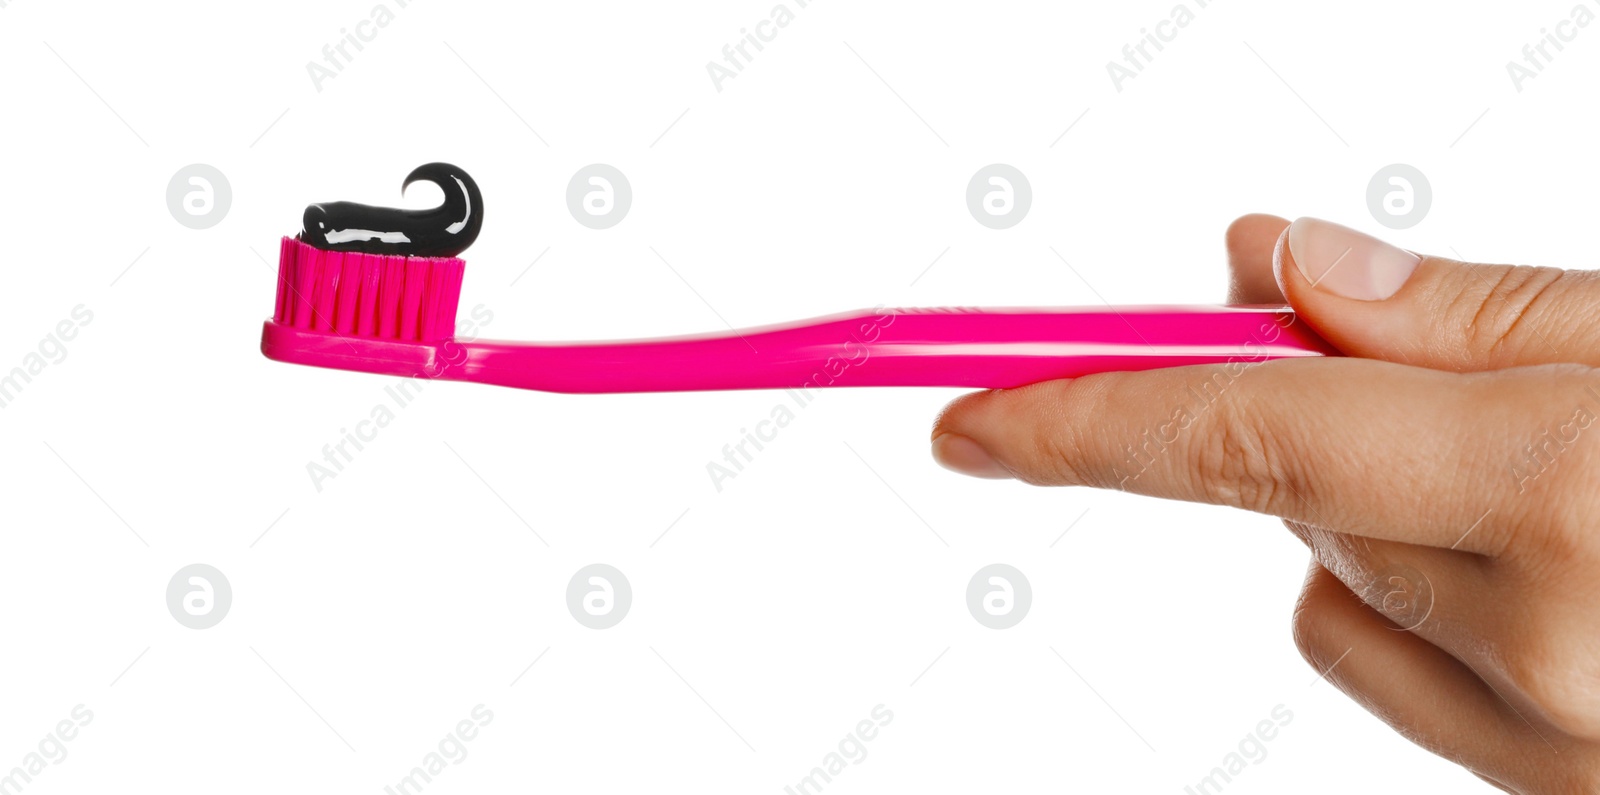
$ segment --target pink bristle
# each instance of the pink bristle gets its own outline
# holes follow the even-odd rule
[[[280,250],[280,262],[278,270],[278,284],[274,314],[274,321],[280,324],[288,324],[291,304],[289,298],[292,294],[287,287],[292,283],[293,273],[296,267],[296,254],[293,248],[293,241],[286,237],[282,239]]]
[[[350,335],[355,333],[359,297],[362,285],[361,281],[362,261],[366,257],[346,255],[343,261],[336,297],[335,322],[335,331],[341,334]]]
[[[334,330],[334,316],[339,278],[342,272],[343,255],[339,252],[318,252],[313,300],[314,306],[313,329],[320,331],[330,332]]]
[[[421,338],[418,325],[421,313],[422,301],[425,294],[430,263],[426,259],[416,258],[408,258],[405,264],[405,278],[398,335],[402,340],[417,340]]]
[[[362,269],[360,299],[360,309],[356,331],[359,336],[370,337],[376,336],[377,322],[379,310],[378,299],[382,272],[383,258],[375,256],[361,257]]]
[[[332,252],[320,250],[295,239],[285,238],[280,251],[278,294],[274,314],[275,322],[299,328],[341,335],[413,341],[434,342],[452,337],[464,266],[460,259],[372,255],[356,252]]]
[[[312,328],[313,305],[312,301],[319,269],[317,252],[302,245],[296,247],[296,259],[293,279],[290,284],[293,295],[294,312],[291,321],[293,326],[304,329]]]
[[[422,308],[422,314],[419,324],[420,339],[446,338],[451,335],[445,331],[442,321],[441,297],[446,291],[450,268],[448,262],[437,262],[432,264],[428,277],[427,286]]]
[[[442,337],[453,338],[455,334],[460,292],[462,287],[464,271],[464,262],[457,259],[449,261],[448,269],[449,277],[444,288],[440,293],[440,325],[438,332]]]
[[[382,260],[382,282],[380,288],[378,333],[381,338],[390,339],[398,338],[399,330],[400,307],[404,284],[405,258],[398,256],[384,256]]]

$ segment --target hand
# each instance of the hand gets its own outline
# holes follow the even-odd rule
[[[949,469],[978,477],[1015,478],[1037,485],[1083,485],[1235,507],[1277,516],[1312,549],[1312,562],[1294,617],[1294,639],[1306,659],[1341,689],[1408,738],[1508,791],[1527,793],[1594,791],[1600,787],[1600,437],[1600,280],[1595,273],[1466,263],[1415,255],[1327,221],[1246,216],[1228,230],[1233,303],[1291,303],[1298,317],[1351,358],[1301,359],[1105,374],[964,396],[947,407],[933,429],[933,456]]]

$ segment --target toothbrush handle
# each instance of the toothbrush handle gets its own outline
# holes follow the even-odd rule
[[[1005,388],[1094,373],[1213,363],[1249,364],[1277,358],[1337,355],[1336,351],[1281,305],[1026,309],[927,308],[866,310],[784,325],[707,335],[649,340],[586,343],[462,342],[451,364],[437,377],[559,392],[586,393],[873,386],[913,386]]]

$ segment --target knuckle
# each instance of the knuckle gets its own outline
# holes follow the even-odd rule
[[[1085,478],[1085,474],[1075,463],[1075,459],[1082,454],[1083,445],[1075,428],[1062,428],[1056,432],[1040,434],[1035,438],[1035,448],[1029,459],[1037,463],[1017,473],[1018,479],[1031,485],[1096,485]]]
[[[1096,485],[1085,479],[1088,473],[1079,463],[1091,446],[1082,423],[1067,420],[1063,407],[1091,404],[1095,400],[1094,391],[1073,380],[1042,383],[996,393],[1006,404],[1004,420],[1019,427],[1035,427],[1036,431],[1019,443],[1016,459],[1012,461],[1015,477],[1022,482],[1038,486],[1074,485]]]
[[[1314,580],[1308,580],[1297,601],[1291,620],[1292,637],[1296,648],[1308,665],[1319,672],[1326,672],[1342,652],[1328,633],[1328,623],[1319,608],[1319,600],[1324,596],[1318,591],[1325,586],[1316,585]]]
[[[1505,545],[1510,552],[1527,551],[1558,560],[1580,560],[1590,563],[1600,562],[1600,535],[1594,532],[1600,521],[1600,445],[1584,437],[1600,434],[1600,380],[1593,369],[1574,365],[1549,365],[1531,369],[1544,377],[1528,387],[1544,393],[1517,396],[1531,404],[1548,406],[1536,415],[1539,425],[1530,424],[1512,451],[1510,473],[1515,482],[1514,518],[1508,516]]]
[[[1191,446],[1191,468],[1197,490],[1209,501],[1259,513],[1276,513],[1283,500],[1283,470],[1278,452],[1281,441],[1270,430],[1262,412],[1256,411],[1253,403],[1241,394],[1227,395],[1213,405],[1214,421],[1210,442],[1199,440]]]
[[[1032,485],[1080,485],[1098,487],[1119,487],[1115,481],[1101,474],[1091,459],[1097,458],[1096,452],[1112,447],[1107,440],[1093,435],[1105,433],[1093,424],[1072,418],[1105,416],[1108,404],[1106,379],[1085,378],[1034,385],[1023,390],[1046,390],[1042,404],[1052,407],[1048,416],[1048,429],[1035,435],[1028,458],[1033,464],[1017,474],[1019,479]]]
[[[1293,614],[1291,624],[1293,642],[1304,660],[1315,669],[1322,670],[1328,661],[1323,660],[1327,646],[1318,630],[1319,624],[1316,620],[1303,595]]]
[[[1461,307],[1460,314],[1472,313],[1464,331],[1470,349],[1484,352],[1492,363],[1501,364],[1513,360],[1531,345],[1543,345],[1535,320],[1553,297],[1563,292],[1556,286],[1579,276],[1556,268],[1525,266],[1497,266],[1498,273],[1484,272],[1479,274],[1485,291],[1464,291],[1451,302],[1471,301]],[[1468,268],[1488,270],[1479,265]]]

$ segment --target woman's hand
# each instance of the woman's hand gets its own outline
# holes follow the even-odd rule
[[[1084,485],[1241,508],[1277,516],[1312,549],[1312,562],[1294,619],[1294,639],[1307,660],[1339,687],[1414,742],[1513,792],[1589,792],[1600,788],[1600,369],[1600,280],[1595,273],[1466,263],[1415,255],[1328,222],[1247,215],[1228,230],[1234,303],[1291,303],[1299,318],[1352,358],[1286,360],[1107,374],[968,395],[947,406],[933,430],[933,454],[942,465],[965,474],[1047,485]]]

